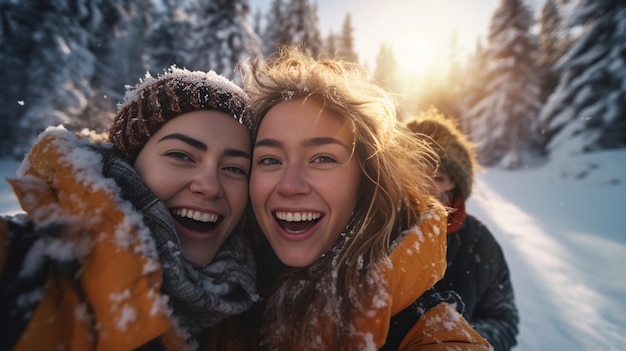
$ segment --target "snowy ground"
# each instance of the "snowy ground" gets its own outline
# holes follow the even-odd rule
[[[626,350],[626,229],[623,224],[626,214],[622,200],[626,198],[626,150],[554,161],[538,169],[511,172],[489,169],[480,176],[468,209],[488,225],[502,246],[510,267],[521,320],[518,350]]]
[[[565,157],[538,168],[512,172],[490,169],[481,174],[469,204],[469,210],[486,223],[502,245],[510,267],[521,320],[519,344],[515,349],[520,351],[587,350],[617,351],[626,349],[626,229],[623,221],[626,215],[622,201],[626,199],[626,150],[573,158]],[[6,182],[0,182],[0,214],[16,213],[20,209]],[[15,175],[17,163],[0,160],[0,178]]]

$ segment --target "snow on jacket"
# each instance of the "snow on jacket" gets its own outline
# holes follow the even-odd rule
[[[420,223],[404,233],[394,243],[390,256],[391,265],[380,265],[377,276],[380,280],[380,291],[370,307],[365,309],[359,321],[355,321],[355,333],[362,335],[367,345],[363,347],[362,340],[347,350],[377,350],[383,347],[391,334],[401,339],[395,340],[397,350],[491,350],[489,343],[473,329],[452,304],[445,302],[436,303],[425,311],[415,311],[420,319],[404,319],[400,322],[410,324],[401,326],[393,325],[392,318],[408,308],[418,308],[415,303],[418,298],[429,291],[443,275],[446,266],[445,255],[446,248],[445,229],[448,221],[443,207],[435,206],[430,212],[423,215]],[[213,330],[214,334],[210,338],[213,343],[209,350],[246,350],[250,347],[234,343],[241,326],[236,325],[239,321],[235,320],[220,331]],[[324,322],[324,317],[320,316],[320,335],[323,339]],[[399,334],[394,334],[399,328],[404,330]]]
[[[445,242],[441,236],[445,236],[445,228],[447,224],[447,216],[437,208],[423,216],[421,223],[403,236],[396,245],[390,255],[392,265],[388,267],[381,267],[382,276],[388,284],[388,299],[374,314],[369,314],[359,329],[370,334],[378,349],[383,345],[391,327],[390,319],[409,306],[436,283],[442,276],[445,269]],[[409,329],[397,350],[489,350],[490,346],[464,319],[457,311],[455,306],[443,302],[424,312],[415,325]]]
[[[180,327],[181,319],[176,318],[170,304],[175,299],[162,293],[164,269],[159,260],[160,248],[153,237],[156,221],[173,228],[165,216],[156,215],[148,209],[137,209],[120,194],[134,189],[120,189],[120,183],[103,176],[103,156],[87,139],[78,139],[65,129],[57,127],[48,130],[42,134],[20,167],[19,178],[9,180],[26,215],[4,217],[0,223],[0,322],[0,348],[18,350],[120,350],[184,350],[190,348],[188,331]],[[153,194],[135,191],[141,199],[151,202],[145,208],[163,207]],[[251,296],[246,296],[247,309],[255,299]],[[239,297],[255,290],[237,291]]]
[[[506,351],[515,346],[519,320],[518,313],[514,300],[513,290],[509,270],[501,248],[491,233],[481,222],[471,215],[467,215],[461,229],[453,233],[448,234],[448,247],[447,254],[448,266],[444,278],[436,284],[437,291],[452,290],[459,294],[465,305],[464,316],[476,330],[490,342],[496,350]]]

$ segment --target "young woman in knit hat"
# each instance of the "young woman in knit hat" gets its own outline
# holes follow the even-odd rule
[[[489,344],[473,330],[452,305],[428,290],[443,276],[445,265],[445,209],[429,193],[432,180],[425,171],[430,167],[427,159],[436,156],[397,124],[394,103],[390,96],[370,81],[367,72],[356,64],[331,60],[317,60],[295,48],[285,47],[275,56],[243,66],[244,89],[251,97],[251,107],[255,124],[250,190],[251,203],[261,230],[256,236],[254,251],[257,258],[259,291],[262,298],[224,337],[232,341],[235,335],[251,337],[239,344],[230,343],[231,349],[296,350],[433,350],[447,347],[459,350],[489,350]],[[405,152],[410,145],[416,152]]]
[[[110,142],[99,143],[89,138],[78,137],[61,127],[51,128],[42,133],[20,167],[18,178],[9,180],[26,214],[3,218],[0,224],[0,256],[1,350],[178,350],[204,348],[207,329],[225,318],[246,311],[257,298],[254,262],[240,226],[248,201],[248,179],[251,158],[250,121],[244,113],[247,97],[239,87],[213,72],[194,72],[173,67],[156,78],[147,75],[140,84],[128,90],[109,132]]]
[[[438,291],[451,290],[459,294],[465,305],[464,316],[476,330],[490,342],[496,350],[509,350],[515,346],[519,320],[509,270],[501,248],[492,234],[479,220],[466,212],[465,204],[471,193],[474,180],[474,174],[479,166],[476,159],[473,145],[462,133],[453,121],[434,109],[430,109],[418,117],[407,122],[408,128],[432,146],[439,156],[440,161],[435,180],[443,200],[450,209],[447,231],[448,244],[447,251],[447,268],[444,278],[435,285]]]

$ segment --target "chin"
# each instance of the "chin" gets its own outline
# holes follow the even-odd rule
[[[310,255],[304,255],[296,253],[291,252],[287,254],[277,252],[277,255],[281,262],[289,267],[300,268],[306,267],[314,263],[320,255],[315,256],[309,258]]]

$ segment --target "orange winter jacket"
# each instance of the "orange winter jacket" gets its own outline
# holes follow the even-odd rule
[[[47,350],[85,351],[92,350],[133,350],[160,336],[161,346],[171,350],[184,350],[184,341],[172,324],[166,298],[160,293],[162,274],[156,251],[142,236],[148,235],[140,215],[121,199],[118,188],[112,180],[103,177],[99,155],[84,144],[88,142],[78,138],[61,127],[50,129],[40,137],[23,163],[18,178],[9,180],[24,210],[34,225],[34,231],[45,237],[42,245],[28,252],[24,263],[53,262],[46,267],[47,277],[34,311],[13,349],[26,351]],[[5,276],[6,263],[11,247],[11,237],[7,230],[7,218],[3,218],[0,224],[0,272]],[[66,262],[77,263],[80,268],[67,275],[61,267]],[[18,273],[28,277],[30,267],[25,264]]]
[[[359,327],[359,330],[371,334],[377,349],[381,348],[385,342],[391,327],[390,320],[410,305],[442,278],[446,267],[446,234],[447,218],[444,208],[437,206],[428,213],[424,214],[420,223],[409,230],[397,244],[390,255],[392,266],[381,266],[381,274],[388,283],[388,300],[377,309],[375,314],[367,313]],[[491,348],[488,342],[478,334],[450,304],[443,302],[425,312],[405,335],[398,350],[487,350]]]
[[[385,298],[373,302],[374,306],[370,306],[359,321],[355,321],[355,330],[367,336],[369,350],[379,350],[385,343],[391,328],[391,319],[411,305],[421,296],[431,288],[443,277],[446,266],[446,236],[447,216],[443,207],[436,205],[430,212],[423,215],[420,223],[409,230],[396,242],[390,255],[391,266],[383,265],[379,269],[381,279],[387,282],[387,294],[380,294]],[[429,351],[434,350],[478,350],[483,351],[492,349],[488,342],[476,332],[453,306],[446,302],[441,302],[424,312],[417,321],[412,320],[397,349],[406,351],[411,350]],[[246,323],[236,319],[226,325],[222,325],[222,331],[212,330],[209,339],[210,350],[243,350],[247,347],[232,342],[243,328],[236,323]],[[363,350],[363,345],[355,345],[348,350]],[[321,330],[319,336],[324,337]]]

